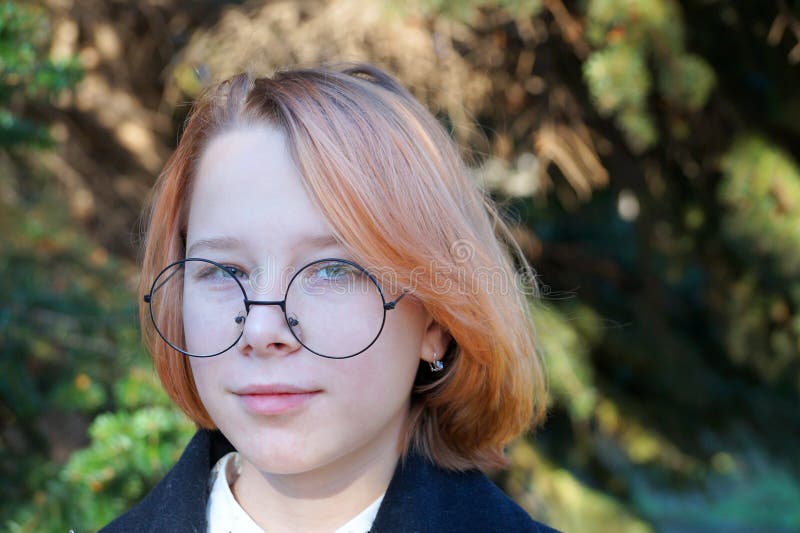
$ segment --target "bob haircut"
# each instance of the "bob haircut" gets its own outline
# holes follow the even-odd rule
[[[366,63],[279,71],[270,77],[255,77],[248,72],[237,74],[206,90],[192,105],[180,142],[155,183],[144,215],[147,229],[139,289],[146,293],[155,275],[167,264],[184,258],[189,203],[197,162],[212,138],[234,128],[266,124],[283,132],[308,194],[331,224],[334,232],[366,268],[390,268],[395,284],[413,288],[412,294],[453,338],[443,356],[444,372],[432,374],[422,360],[413,386],[403,457],[411,445],[441,467],[453,470],[502,468],[508,465],[504,445],[543,420],[546,409],[546,383],[534,333],[531,311],[520,280],[533,282],[526,287],[538,295],[534,273],[495,205],[475,183],[454,142],[436,119],[396,79]],[[150,325],[148,306],[140,301],[140,316],[144,341],[152,356],[156,371],[169,397],[201,428],[215,428],[197,393],[188,358],[164,344]],[[180,301],[162,307],[169,329],[183,335]],[[522,266],[522,277],[514,266],[515,257]]]

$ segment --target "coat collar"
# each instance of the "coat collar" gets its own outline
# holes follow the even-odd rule
[[[431,531],[509,531],[551,533],[556,531],[532,520],[528,514],[479,471],[451,472],[439,468],[422,455],[410,451],[398,464],[371,529],[372,533],[407,531],[424,532]],[[209,472],[218,459],[234,448],[219,431],[198,430],[187,446],[178,462],[139,504],[101,530],[102,533],[113,533],[117,531],[188,531],[202,533],[206,531],[206,509],[209,492]]]

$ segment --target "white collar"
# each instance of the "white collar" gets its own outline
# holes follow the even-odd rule
[[[219,460],[211,471],[209,481],[211,489],[207,507],[208,533],[228,533],[234,531],[238,533],[264,533],[263,529],[246,513],[236,500],[230,488],[239,475],[241,458],[237,452],[229,452]],[[369,531],[376,516],[385,493],[384,493],[352,519],[334,531],[334,533],[364,533]],[[218,475],[219,471],[224,471],[225,475]]]

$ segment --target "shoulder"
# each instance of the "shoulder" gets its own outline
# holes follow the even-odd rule
[[[502,531],[556,533],[554,529],[536,521],[480,471],[454,472],[439,468],[423,456],[410,452],[404,462],[399,463],[372,527],[372,533],[407,531],[421,532],[436,531]]]
[[[138,531],[167,531],[206,532],[206,519],[205,514],[209,491],[208,483],[211,461],[233,448],[218,432],[199,430],[187,445],[177,463],[145,497],[135,506],[100,530],[103,533]]]

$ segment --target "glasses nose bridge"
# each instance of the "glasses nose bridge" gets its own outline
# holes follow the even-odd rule
[[[275,305],[279,306],[283,313],[285,314],[286,310],[286,299],[280,300],[253,300],[246,298],[244,302],[246,310],[249,314],[251,306],[268,306]]]

